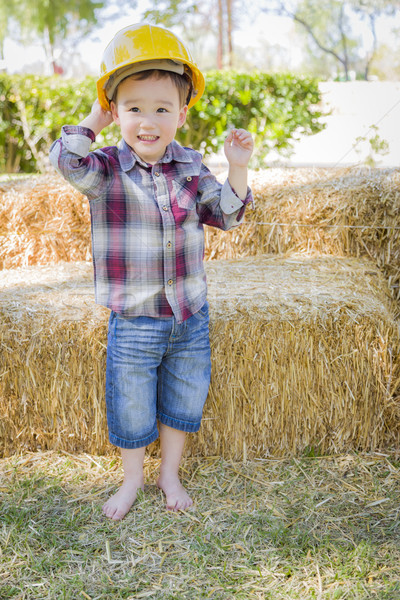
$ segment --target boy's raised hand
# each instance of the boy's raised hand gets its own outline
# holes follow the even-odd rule
[[[229,133],[224,144],[224,151],[227,159],[231,166],[243,167],[247,167],[249,161],[253,151],[254,145],[252,135],[247,131],[243,129],[232,129]]]
[[[92,106],[91,113],[79,124],[90,129],[97,135],[106,127],[110,125],[113,121],[112,113],[103,109],[100,104],[97,98]]]

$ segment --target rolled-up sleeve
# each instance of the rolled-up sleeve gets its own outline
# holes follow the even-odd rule
[[[254,209],[254,203],[251,190],[248,186],[246,198],[242,200],[238,197],[230,185],[228,180],[226,180],[222,187],[221,194],[221,200],[220,205],[222,212],[226,215],[235,215],[236,221],[235,225],[239,225],[243,221],[245,209],[248,204],[251,203]]]
[[[104,192],[104,184],[107,180],[107,188],[110,183],[110,174],[112,174],[108,158],[100,151],[90,152],[90,147],[95,138],[94,132],[87,128],[80,126],[64,126],[61,133],[61,137],[54,142],[50,150],[49,158],[51,163],[60,174],[72,185],[90,199],[97,197]]]
[[[63,143],[68,151],[81,157],[84,158],[89,154],[91,144],[95,141],[94,133],[89,129],[84,127],[78,126],[77,127],[65,126],[62,130],[61,138]]]
[[[241,224],[243,220],[246,207],[249,203],[253,203],[253,197],[250,188],[248,188],[246,197],[243,201],[238,197],[227,179],[222,186],[204,165],[202,165],[199,187],[200,198],[198,210],[200,220],[204,224],[220,228],[226,230]]]

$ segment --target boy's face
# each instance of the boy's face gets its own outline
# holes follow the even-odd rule
[[[111,102],[111,109],[114,120],[120,127],[122,136],[127,143],[137,154],[141,158],[148,163],[154,164],[162,158],[169,143],[174,139],[178,127],[183,125],[186,118],[187,106],[181,107],[178,90],[169,77],[159,79],[153,77],[142,80],[128,78],[121,82],[118,88],[117,103]]]

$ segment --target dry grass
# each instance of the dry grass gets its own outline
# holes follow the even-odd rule
[[[392,302],[382,276],[371,262],[329,257],[309,258],[293,256],[289,259],[269,257],[207,263],[211,312],[212,382],[201,431],[188,442],[188,455],[219,455],[232,459],[297,454],[312,446],[324,453],[354,450],[372,450],[396,447],[400,436],[399,385],[399,335]],[[3,419],[0,424],[2,451],[6,454],[22,449],[59,449],[97,453],[109,452],[104,404],[104,388],[107,311],[93,304],[91,264],[80,263],[1,272],[0,279],[3,289],[0,301],[0,341],[3,351],[0,357],[0,405]]]
[[[128,516],[120,523],[109,522],[102,517],[101,505],[120,482],[121,474],[119,459],[60,453],[20,454],[0,461],[0,542],[1,598],[5,600],[109,600],[149,598],[167,600],[197,600],[204,597],[219,600],[395,600],[400,596],[400,556],[399,533],[400,465],[398,456],[373,454],[272,460],[268,459],[239,463],[216,458],[185,459],[182,470],[184,482],[195,499],[194,511],[176,514],[164,511],[164,500],[155,484],[159,461],[148,457],[145,464],[146,490]]]

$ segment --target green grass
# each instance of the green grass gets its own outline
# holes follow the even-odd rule
[[[102,516],[101,505],[121,481],[120,459],[106,457],[72,456],[60,453],[37,453],[0,460],[0,598],[19,600],[108,600],[149,598],[167,600],[211,598],[216,599],[292,600],[296,599],[399,600],[400,593],[400,465],[395,456],[379,455],[324,457],[306,456],[298,459],[253,461],[245,463],[231,463],[218,458],[186,459],[181,474],[195,501],[194,510],[178,514],[166,512],[162,495],[155,485],[159,461],[146,459],[146,488],[125,520],[114,523]]]
[[[34,177],[38,175],[37,173],[0,173],[0,183],[3,182],[11,182],[17,180],[21,180],[28,179]]]

